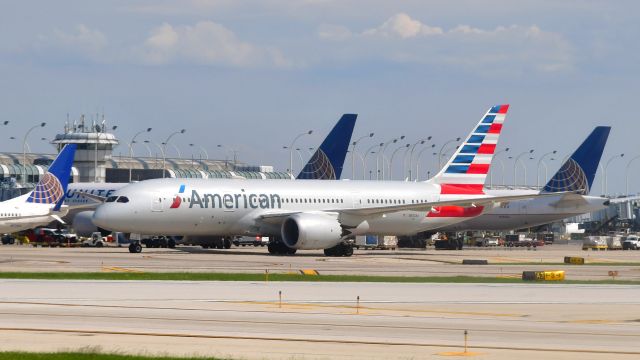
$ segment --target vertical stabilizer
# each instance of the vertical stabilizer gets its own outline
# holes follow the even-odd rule
[[[542,191],[546,193],[571,191],[586,195],[590,192],[611,128],[607,126],[597,126],[579,147],[554,175],[545,186]]]
[[[495,151],[509,105],[494,105],[484,116],[446,164],[436,176],[428,182],[441,185],[441,194],[483,194],[483,188]]]
[[[350,143],[356,120],[358,114],[344,114],[325,139],[296,178],[297,179],[335,180],[340,179],[349,145]]]
[[[30,203],[49,204],[57,204],[53,209],[58,211],[64,199],[71,173],[71,170],[77,145],[75,144],[67,144],[60,152],[54,161],[35,187],[30,193],[26,201]]]

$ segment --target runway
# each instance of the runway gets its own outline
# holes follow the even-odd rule
[[[541,358],[574,359],[635,359],[640,357],[640,311],[640,288],[636,286],[542,284],[424,284],[226,282],[1,280],[0,313],[1,350],[51,351],[96,346],[103,350],[153,354],[202,355],[252,359],[335,359],[441,358],[447,353],[463,351],[463,331],[469,332],[469,354],[481,359],[537,359]]]
[[[215,250],[181,246],[175,249],[146,249],[140,254],[131,254],[124,248],[35,248],[28,246],[0,246],[0,271],[93,272],[124,270],[150,272],[224,272],[263,273],[268,269],[271,273],[315,269],[325,275],[338,274],[359,275],[416,276],[454,276],[461,275],[495,277],[517,277],[525,270],[564,270],[569,280],[610,280],[609,271],[618,271],[617,280],[640,280],[640,251],[582,251],[579,244],[546,246],[533,250],[506,248],[466,248],[461,251],[447,251],[406,249],[390,250],[356,250],[353,257],[345,258],[325,257],[321,251],[300,251],[294,256],[273,256],[268,254],[265,248],[244,247],[225,250]],[[562,264],[565,256],[583,256],[589,265],[581,266]],[[463,259],[487,259],[490,265],[476,266],[462,265]]]

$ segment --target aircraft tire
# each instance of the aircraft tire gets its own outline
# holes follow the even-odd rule
[[[142,249],[142,246],[138,243],[131,243],[129,246],[129,252],[132,253],[141,253]]]
[[[223,245],[224,249],[230,249],[232,245],[232,243],[230,239],[225,238],[223,241]]]
[[[352,246],[348,245],[343,245],[344,247],[343,256],[347,257],[351,257],[353,254],[354,250]]]
[[[170,238],[167,242],[167,247],[173,249],[176,247],[176,244],[175,240],[171,239]]]

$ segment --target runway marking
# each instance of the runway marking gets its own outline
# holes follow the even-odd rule
[[[37,328],[0,327],[0,331],[42,332],[105,335],[146,336],[184,338],[216,339],[278,341],[304,343],[335,344],[373,345],[390,346],[406,346],[423,347],[456,348],[464,348],[463,345],[428,343],[392,342],[357,340],[320,339],[253,336],[217,335],[178,333],[141,332],[127,331],[97,330],[68,329]],[[599,350],[591,349],[569,349],[517,347],[500,346],[480,345],[474,345],[473,349],[498,350],[525,351],[538,352],[552,352],[571,353],[594,354],[631,355],[640,355],[640,351]]]
[[[443,352],[435,354],[437,355],[442,356],[446,356],[465,357],[470,357],[482,355],[486,355],[484,353],[470,352],[467,351],[463,352]]]
[[[410,326],[369,324],[318,322],[283,321],[253,320],[213,319],[169,317],[108,315],[81,314],[83,315],[69,314],[25,313],[18,312],[0,312],[0,315],[48,317],[73,318],[74,317],[104,319],[150,320],[173,321],[181,321],[199,323],[220,323],[243,324],[278,325],[294,325],[312,327],[325,327],[330,326],[342,328],[363,328],[386,329],[419,330],[427,330],[448,331],[457,333],[464,330],[471,330],[477,333],[501,333],[570,335],[597,336],[624,337],[636,338],[640,336],[640,333],[604,333],[568,331],[554,331],[546,330],[542,331],[532,330],[521,330],[511,329],[507,330],[493,329],[486,329],[471,327],[458,328],[435,326]],[[563,321],[541,321],[547,323],[566,323]]]
[[[360,310],[367,310],[408,313],[416,313],[462,315],[481,316],[506,317],[517,318],[522,318],[529,315],[524,314],[502,313],[482,312],[460,311],[425,310],[421,309],[401,309],[385,308],[365,306],[360,305]],[[339,305],[329,304],[307,303],[298,303],[282,302],[283,307],[297,308],[301,309],[316,308],[343,309],[348,309],[352,311],[356,310],[356,305]],[[230,301],[230,303],[245,304],[268,305],[279,307],[279,302],[246,301]]]
[[[129,269],[120,267],[107,267],[103,266],[102,269],[103,272],[116,272],[135,273],[145,273],[142,271],[133,269]]]

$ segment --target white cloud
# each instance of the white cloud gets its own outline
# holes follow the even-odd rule
[[[387,20],[380,26],[376,28],[365,30],[362,35],[375,36],[408,38],[419,36],[442,35],[444,32],[440,27],[431,27],[411,18],[410,16],[404,13],[398,13]]]
[[[145,40],[144,44],[136,48],[136,52],[141,60],[146,63],[157,64],[164,64],[176,62],[190,62],[209,65],[226,65],[239,67],[256,66],[272,66],[283,67],[290,66],[291,62],[286,59],[279,50],[266,47],[262,48],[241,40],[231,30],[220,24],[210,21],[201,21],[192,26],[174,26],[166,23],[152,30],[149,37]]]
[[[501,71],[516,68],[520,71],[531,69],[544,72],[554,72],[567,70],[573,67],[572,46],[559,34],[543,30],[536,25],[526,26],[515,25],[507,26],[498,26],[492,29],[484,29],[462,24],[447,30],[440,27],[428,25],[417,20],[404,13],[399,13],[390,17],[379,26],[357,32],[339,25],[322,25],[316,33],[321,40],[332,40],[344,44],[343,52],[350,53],[352,58],[361,56],[372,57],[378,56],[394,62],[440,64],[458,66],[469,68],[493,67]]]

